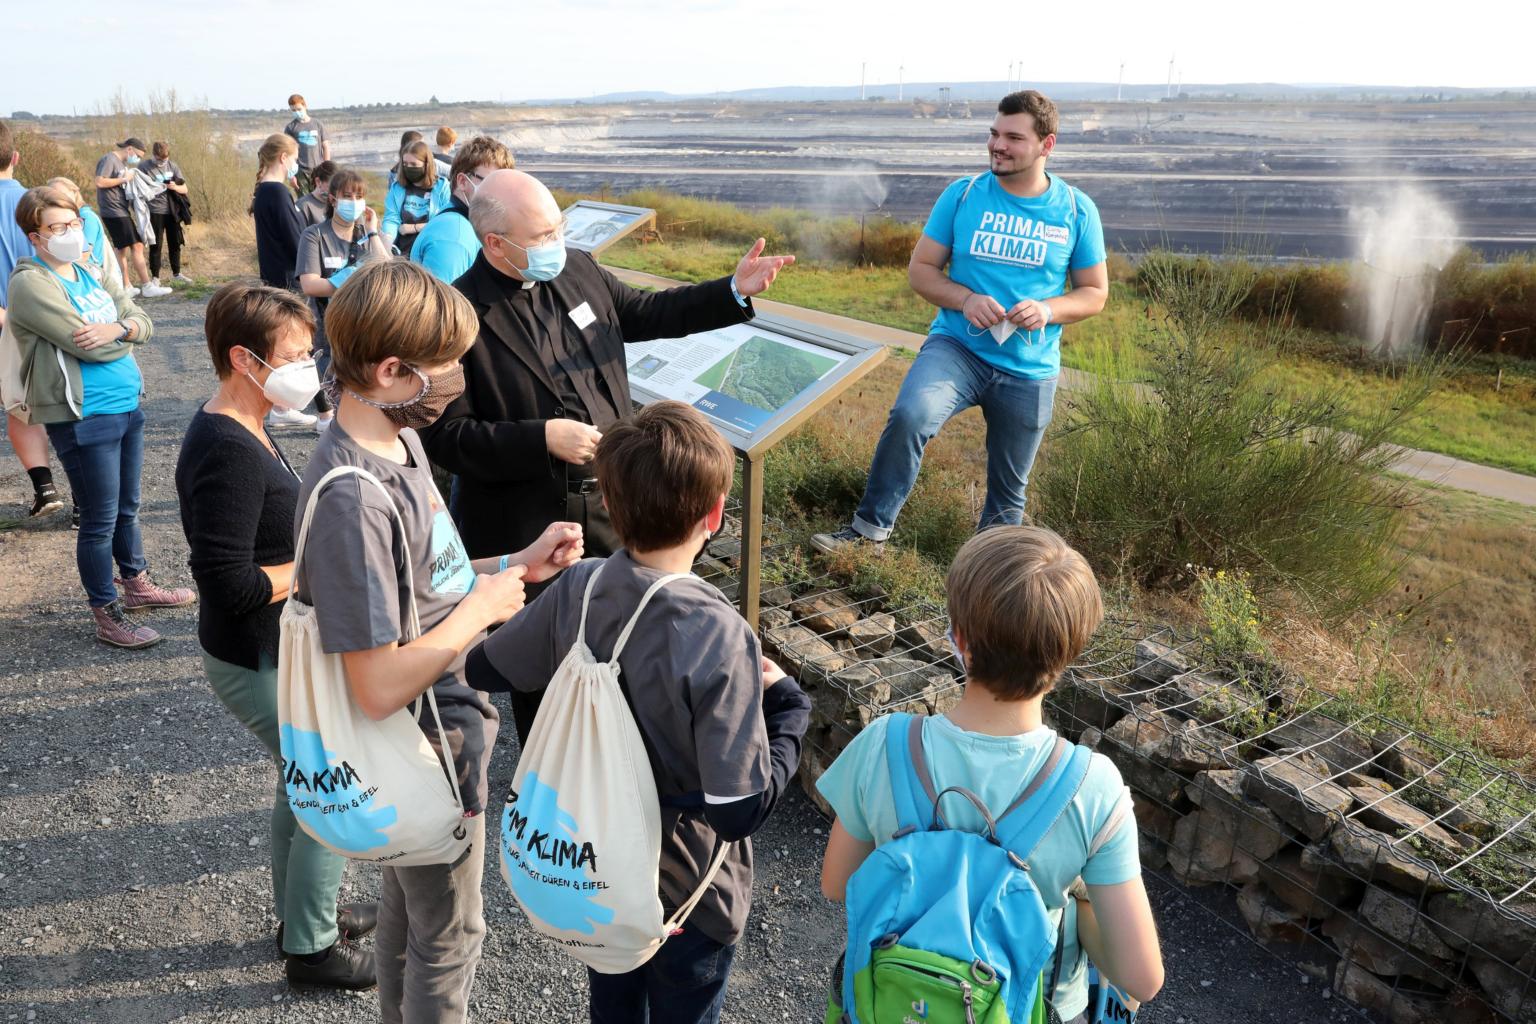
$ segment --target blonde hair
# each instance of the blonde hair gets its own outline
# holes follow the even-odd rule
[[[47,185],[43,185],[28,190],[18,202],[15,212],[15,221],[25,234],[30,234],[41,231],[43,213],[50,208],[66,209],[79,216],[80,204],[65,190]]]
[[[258,169],[255,187],[259,187],[262,177],[270,167],[286,156],[296,155],[298,151],[297,142],[291,137],[282,133],[274,133],[265,139],[258,151]],[[254,187],[248,213],[254,213],[255,189]]]
[[[1094,574],[1084,558],[1055,533],[1045,528],[1008,525],[993,527],[972,538],[958,551],[945,582],[952,629],[965,643],[969,679],[1003,700],[1028,700],[1043,694],[1082,652],[1103,617],[1102,599]]]
[[[413,367],[437,366],[460,359],[474,345],[480,325],[472,305],[459,291],[440,281],[420,265],[399,258],[369,262],[346,282],[327,303],[325,326],[331,350],[333,373],[340,383],[361,391],[373,388],[372,369],[392,356]]]

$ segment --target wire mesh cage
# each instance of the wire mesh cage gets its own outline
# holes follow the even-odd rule
[[[1133,793],[1144,868],[1183,886],[1233,887],[1242,917],[1260,942],[1314,944],[1333,964],[1333,987],[1342,995],[1395,1021],[1487,1019],[1536,1024],[1536,786],[1514,773],[1261,662],[1220,671],[1205,662],[1200,638],[1166,627],[1111,617],[1045,700],[1046,720],[1066,737],[1093,747],[1114,762]],[[820,568],[768,527],[760,625],[764,648],[807,689],[814,706],[801,764],[801,785],[826,814],[813,783],[865,724],[892,711],[940,714],[958,702],[965,673],[949,649],[947,613],[934,602],[892,600],[877,587],[861,587]],[[740,533],[729,523],[698,564],[699,574],[733,598]]]

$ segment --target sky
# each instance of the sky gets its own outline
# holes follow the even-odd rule
[[[979,0],[954,5],[922,0],[572,0],[429,3],[380,0],[341,8],[314,0],[159,0],[147,5],[104,0],[70,0],[67,36],[28,3],[7,19],[1,112],[90,113],[121,89],[130,100],[173,89],[184,102],[228,108],[278,108],[297,90],[317,108],[359,103],[482,100],[517,101],[641,90],[687,93],[787,85],[857,85],[863,63],[870,83],[1002,80],[1018,60],[1028,82],[1115,81],[1123,60],[1126,82],[1165,83],[1171,57],[1184,84],[1259,82],[1510,88],[1536,87],[1536,65],[1528,54],[1536,18],[1527,0],[1481,0],[1464,19],[1419,0],[1297,0],[1265,4],[1207,0],[1101,0],[1092,4]],[[1509,18],[1529,20],[1519,31]]]

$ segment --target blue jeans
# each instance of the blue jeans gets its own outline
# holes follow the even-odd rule
[[[80,516],[76,555],[79,574],[92,607],[103,607],[118,599],[113,570],[114,560],[123,579],[139,575],[147,568],[138,522],[143,445],[143,412],[137,408],[129,413],[91,415],[79,421],[47,424],[48,437],[66,472]]]
[[[951,337],[936,334],[928,336],[904,380],[877,445],[863,498],[852,523],[856,532],[870,540],[886,541],[915,483],[926,445],[950,417],[980,404],[987,424],[987,495],[977,530],[1000,524],[1017,524],[1022,521],[1028,476],[1052,412],[1057,378],[1037,380],[1015,376],[992,367]]]
[[[633,971],[616,975],[600,974],[589,969],[591,1024],[645,1024],[653,1019],[671,1024],[718,1024],[734,954],[734,945],[721,945],[694,927],[685,926],[682,932],[669,938],[650,961]]]

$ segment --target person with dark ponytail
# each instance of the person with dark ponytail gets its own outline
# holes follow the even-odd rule
[[[379,221],[377,212],[366,205],[366,182],[361,174],[349,168],[340,168],[330,177],[326,202],[326,219],[305,229],[300,236],[295,272],[301,290],[309,299],[316,323],[314,346],[318,367],[322,378],[328,375],[330,354],[324,323],[325,308],[329,300],[352,273],[370,259],[389,257],[387,247],[378,231]],[[319,417],[315,429],[322,432],[332,420],[331,406],[323,391],[315,398]]]

